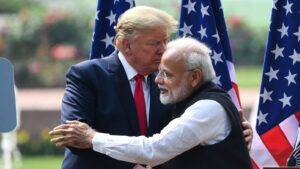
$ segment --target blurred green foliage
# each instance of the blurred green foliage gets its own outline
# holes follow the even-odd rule
[[[256,29],[252,27],[250,27],[249,23],[245,22],[241,17],[237,16],[232,16],[227,18],[228,35],[229,37],[232,51],[234,62],[237,65],[262,65],[263,61],[266,41],[267,37],[267,32],[268,32],[267,28],[258,28]]]
[[[63,156],[52,156],[48,155],[50,156],[23,156],[22,158],[22,162],[14,162],[12,168],[13,169],[57,169],[61,168],[61,165],[63,160]],[[4,166],[2,165],[3,163],[1,158],[0,161],[0,166]]]
[[[240,89],[241,88],[259,88],[261,84],[262,72],[262,66],[260,65],[251,66],[247,65],[248,66],[239,66],[235,67],[236,73],[236,78]]]
[[[15,13],[19,12],[23,7],[24,9],[24,6],[28,6],[33,5],[33,2],[30,0],[0,0],[0,14],[3,13],[7,14],[8,13]]]
[[[36,6],[24,6],[18,13],[11,15],[4,15],[3,19],[5,24],[0,25],[0,55],[11,60],[15,68],[15,78],[17,86],[22,87],[60,87],[64,86],[65,80],[65,74],[69,66],[88,58],[89,50],[93,27],[90,23],[94,16],[81,15],[71,8],[67,9],[49,8],[41,4]]]
[[[14,64],[15,70],[15,78],[17,86],[22,88],[27,87],[63,87],[65,83],[65,75],[67,70],[70,65],[77,63],[88,58],[94,24],[94,16],[96,9],[96,1],[84,1],[76,0],[63,2],[61,1],[54,2],[30,0],[0,0],[0,56],[8,58]],[[227,16],[226,22],[232,49],[233,58],[236,65],[262,65],[268,28],[264,27],[256,28],[244,19],[235,15]],[[150,1],[140,0],[138,5],[150,5],[167,11],[174,14],[175,19],[179,17],[180,1]],[[170,38],[174,38],[178,35],[174,33]]]
[[[43,155],[63,155],[64,150],[63,148],[59,148],[57,147],[53,144],[50,141],[51,138],[48,133],[49,131],[49,129],[44,129],[38,134],[40,135],[36,138],[32,138],[27,130],[22,130],[18,131],[18,147],[20,151],[23,156]]]

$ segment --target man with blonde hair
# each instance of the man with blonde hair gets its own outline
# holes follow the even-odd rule
[[[235,106],[226,92],[213,83],[215,75],[210,56],[210,51],[205,45],[194,39],[190,38],[181,38],[169,43],[165,52],[162,57],[161,63],[159,67],[159,72],[155,80],[160,90],[160,99],[163,104],[176,104],[175,112],[173,117],[175,117],[161,132],[150,137],[141,136],[137,137],[118,136],[97,132],[84,123],[76,121],[66,121],[68,122],[55,128],[49,134],[62,136],[50,140],[58,146],[70,146],[84,149],[89,148],[117,159],[134,163],[145,164],[151,166],[155,166],[165,163],[166,169],[218,169],[222,168],[231,169],[252,169],[250,158],[243,133],[241,118]]]
[[[177,29],[177,21],[167,13],[151,7],[139,6],[130,9],[121,15],[115,28],[116,32],[115,40],[115,44],[118,51],[107,57],[100,59],[87,60],[73,66],[68,70],[65,91],[62,102],[61,120],[63,124],[68,120],[78,120],[86,123],[99,132],[121,135],[137,136],[141,135],[150,136],[160,131],[170,120],[171,112],[170,114],[171,106],[163,106],[159,100],[159,90],[157,86],[154,82],[155,76],[153,72],[157,71],[169,35]],[[66,147],[62,169],[132,169],[136,164],[119,161],[102,154],[95,152],[91,149],[82,150],[74,148]]]

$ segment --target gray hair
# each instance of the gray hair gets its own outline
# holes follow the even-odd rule
[[[203,81],[204,83],[210,81],[214,80],[216,76],[212,63],[210,55],[211,54],[211,50],[203,43],[198,41],[198,40],[188,37],[189,38],[180,38],[173,41],[169,42],[167,46],[167,50],[171,48],[176,48],[177,52],[178,50],[178,55],[182,54],[184,58],[185,62],[185,66],[187,70],[195,69],[199,69],[202,71]]]
[[[120,44],[123,39],[132,39],[139,35],[139,32],[143,30],[161,28],[166,30],[168,34],[172,34],[171,33],[176,31],[177,29],[177,22],[172,16],[165,12],[152,7],[141,6],[137,6],[130,9],[125,12],[119,17],[117,25],[115,27],[116,34],[114,42],[115,42],[116,48],[120,50],[121,48],[121,44]]]

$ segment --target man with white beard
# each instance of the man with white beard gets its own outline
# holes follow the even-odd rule
[[[120,160],[153,166],[165,163],[165,168],[170,169],[180,169],[184,168],[195,169],[218,169],[222,168],[239,169],[248,169],[252,168],[245,140],[243,136],[242,129],[241,120],[238,112],[227,93],[212,82],[215,77],[215,73],[210,58],[210,51],[203,43],[191,38],[183,38],[172,41],[168,44],[165,53],[163,54],[158,74],[155,81],[158,85],[160,89],[160,99],[163,104],[176,104],[175,117],[160,133],[148,138],[144,136],[135,137],[121,136],[117,136],[96,132],[84,123],[76,121],[71,121],[54,128],[49,135],[60,135],[50,140],[58,146],[69,146],[79,148],[93,148],[93,150],[107,155]]]

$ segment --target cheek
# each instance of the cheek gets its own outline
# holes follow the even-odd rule
[[[174,89],[175,89],[177,84],[173,83],[174,82],[165,81],[164,85],[170,92]]]

